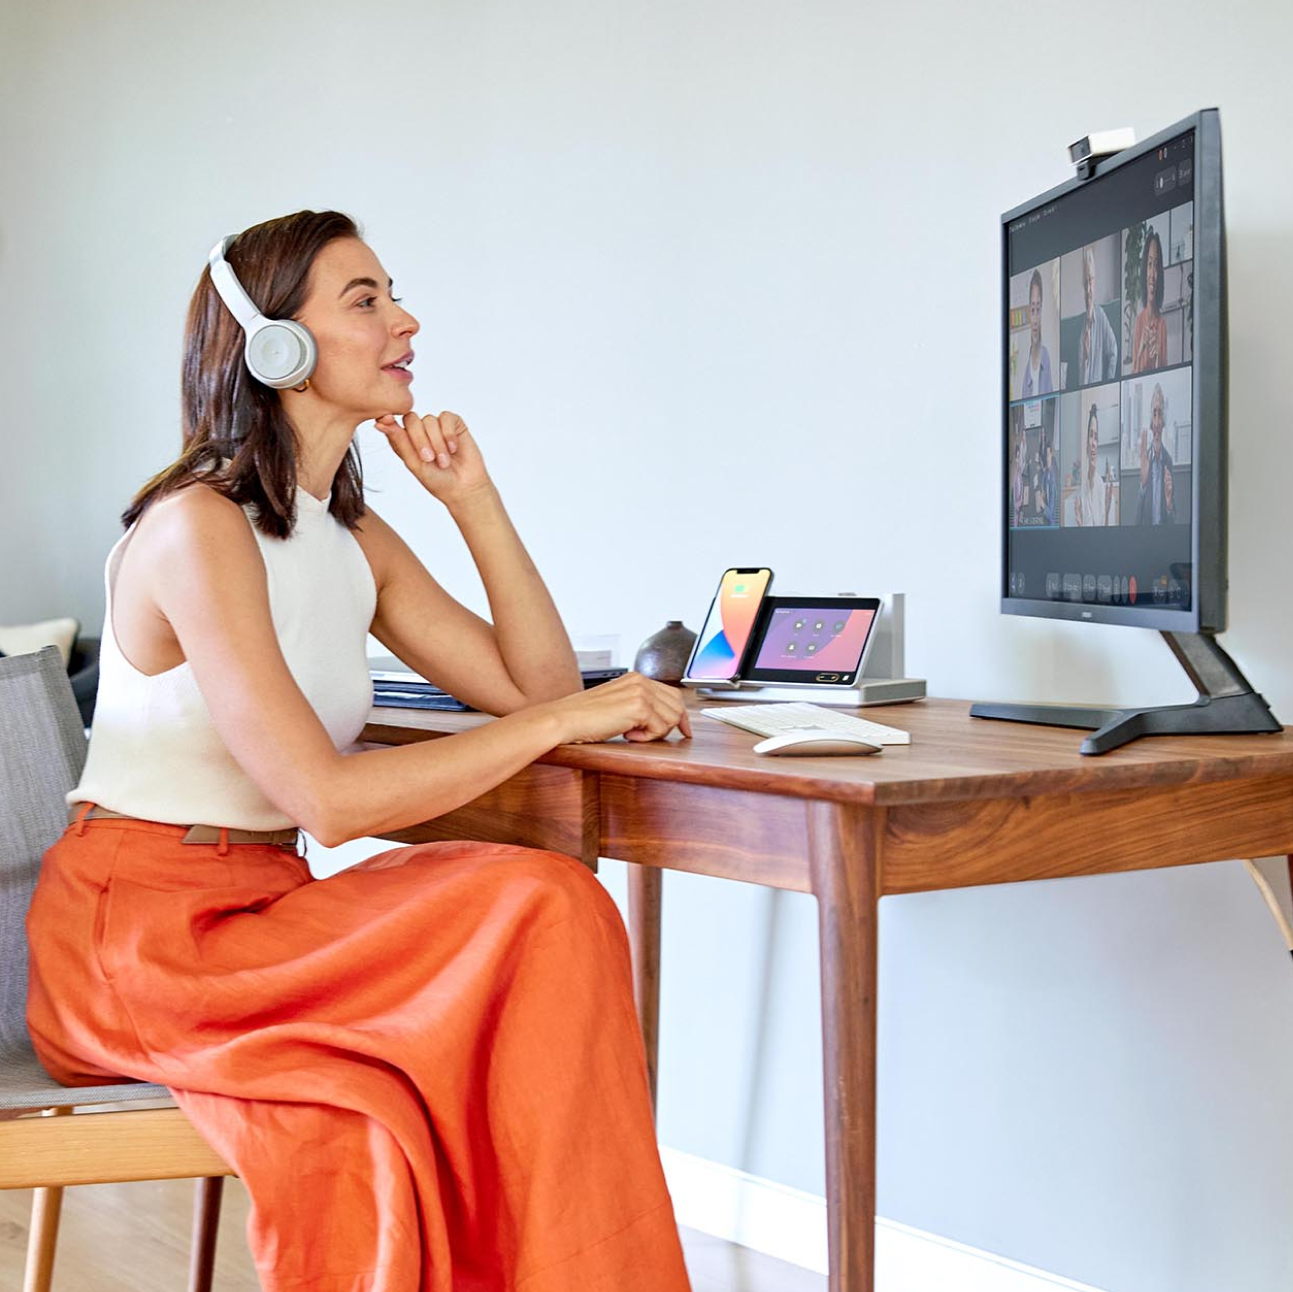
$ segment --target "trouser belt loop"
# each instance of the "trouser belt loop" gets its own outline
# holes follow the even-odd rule
[[[77,837],[83,836],[86,830],[86,820],[94,806],[93,803],[88,802],[81,805],[75,819],[75,823],[77,827]]]
[[[221,827],[219,830],[219,840],[216,855],[222,857],[227,855],[229,850],[229,832],[228,828]]]

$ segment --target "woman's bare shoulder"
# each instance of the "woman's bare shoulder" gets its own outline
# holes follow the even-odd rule
[[[234,532],[251,531],[248,518],[239,504],[199,479],[183,485],[151,503],[140,518],[138,526],[140,533],[149,528],[156,534],[176,538],[184,536],[199,537],[204,534],[227,538]]]
[[[150,677],[183,662],[185,658],[174,623],[178,602],[191,595],[210,606],[231,594],[254,602],[266,594],[256,585],[264,583],[263,567],[248,521],[237,504],[200,482],[193,482],[150,504],[139,518],[117,563],[112,584],[113,624],[120,648],[136,668]]]
[[[207,521],[208,517],[226,517],[230,519],[244,515],[241,505],[201,480],[192,480],[167,493],[150,504],[140,521],[149,516],[186,517],[186,523],[221,523],[217,521]]]
[[[154,586],[183,578],[207,580],[221,572],[245,578],[263,575],[263,566],[249,518],[238,503],[198,480],[182,486],[151,504],[140,518],[130,546],[141,549],[135,554],[140,564],[149,568]]]

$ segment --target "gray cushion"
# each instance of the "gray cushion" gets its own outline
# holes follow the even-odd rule
[[[0,1117],[7,1110],[38,1110],[55,1106],[78,1106],[169,1097],[166,1087],[135,1081],[100,1086],[64,1087],[52,1079],[40,1064],[28,1041],[6,1050],[0,1060]]]
[[[27,953],[24,922],[43,855],[61,836],[67,825],[65,795],[78,783],[88,750],[81,718],[60,652],[52,645],[34,653],[0,658],[0,1110],[148,1098],[166,1094],[165,1088],[144,1083],[68,1088],[57,1084],[40,1066],[32,1050],[25,1020]]]

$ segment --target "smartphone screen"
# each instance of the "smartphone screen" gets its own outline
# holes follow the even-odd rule
[[[727,681],[736,673],[750,638],[762,600],[772,579],[772,571],[766,568],[732,569],[724,572],[685,674],[688,679],[700,681]]]

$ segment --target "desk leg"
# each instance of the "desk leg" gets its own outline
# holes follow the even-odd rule
[[[876,1037],[878,858],[883,812],[824,802],[806,803],[812,884],[819,906],[828,1222],[829,1292],[873,1292],[874,1268],[875,1194]]]
[[[663,872],[654,866],[628,864],[628,882],[629,929],[636,1005],[645,1048],[652,1108],[656,1110],[658,1054],[659,974]]]

